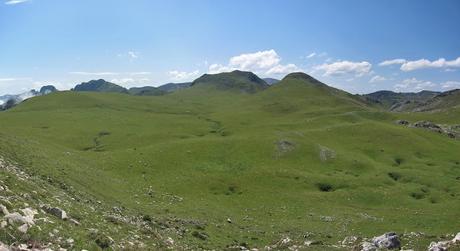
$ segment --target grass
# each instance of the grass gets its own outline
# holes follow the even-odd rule
[[[351,235],[370,237],[389,231],[404,232],[422,232],[436,236],[460,231],[460,223],[454,220],[460,217],[460,185],[459,181],[460,141],[424,130],[394,125],[396,119],[406,119],[410,121],[427,120],[448,124],[460,124],[460,110],[453,109],[437,113],[393,114],[371,109],[352,97],[334,89],[307,84],[298,79],[289,79],[260,92],[249,94],[218,90],[211,86],[197,86],[164,96],[140,97],[112,93],[62,92],[31,99],[9,111],[0,113],[0,156],[16,161],[29,172],[40,177],[51,177],[83,194],[93,196],[109,208],[114,206],[127,208],[134,214],[161,219],[175,218],[200,223],[193,225],[183,224],[187,230],[183,236],[173,236],[178,242],[193,247],[221,249],[229,245],[245,243],[249,247],[261,247],[276,242],[286,235],[301,241],[308,232],[316,240],[331,244]],[[321,160],[319,145],[336,152],[335,158]],[[291,142],[289,150],[280,152],[277,142]],[[416,245],[426,247],[426,240]]]

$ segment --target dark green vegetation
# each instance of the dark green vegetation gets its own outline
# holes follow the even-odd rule
[[[301,242],[306,238],[330,245],[348,236],[372,237],[391,230],[399,233],[422,232],[432,239],[418,239],[411,248],[426,249],[427,244],[437,236],[460,231],[460,201],[460,141],[428,130],[397,125],[393,121],[403,119],[413,122],[427,119],[438,124],[460,125],[460,107],[450,106],[435,113],[390,113],[369,105],[360,97],[329,87],[302,73],[290,74],[277,84],[270,86],[252,73],[234,72],[215,75],[206,75],[194,81],[191,87],[162,96],[147,97],[113,93],[81,92],[61,92],[34,98],[0,114],[0,156],[16,162],[34,176],[52,180],[47,191],[78,191],[76,198],[92,198],[87,204],[69,201],[61,207],[78,218],[82,225],[74,228],[65,225],[63,232],[74,238],[77,248],[112,245],[104,235],[109,235],[117,243],[132,235],[131,226],[114,218],[105,218],[97,213],[114,207],[124,208],[127,215],[133,215],[155,230],[138,234],[145,244],[170,237],[180,246],[222,249],[228,245],[243,244],[250,247],[262,247],[273,243],[286,236]],[[95,222],[103,222],[98,235],[89,233]],[[102,201],[94,213],[84,214],[95,201]],[[31,238],[46,241],[48,232],[34,234]],[[8,183],[20,186],[21,181]]]

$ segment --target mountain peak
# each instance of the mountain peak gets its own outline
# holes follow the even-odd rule
[[[103,79],[99,79],[97,80],[91,80],[87,82],[84,82],[76,86],[75,85],[74,91],[85,91],[104,92],[113,92],[124,93],[128,93],[128,90],[125,88],[115,84],[107,81]]]
[[[239,90],[246,93],[254,93],[258,91],[262,90],[268,87],[269,85],[255,74],[251,72],[236,70],[234,71],[215,74],[205,74],[193,81],[192,86],[205,85],[210,86],[214,86],[222,90]]]
[[[44,95],[54,92],[59,91],[52,85],[45,85],[47,86],[42,86],[40,89],[39,93],[43,95]]]
[[[294,72],[284,76],[286,77],[282,80],[287,79],[294,79],[305,80],[312,83],[322,84],[324,84],[311,76],[303,72]]]

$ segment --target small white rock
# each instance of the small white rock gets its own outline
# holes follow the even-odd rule
[[[17,228],[18,231],[25,234],[25,232],[26,234],[29,228],[29,225],[28,224],[24,224],[22,225]]]

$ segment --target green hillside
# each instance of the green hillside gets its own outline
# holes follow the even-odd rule
[[[105,248],[103,236],[110,236],[114,241],[106,241],[112,249],[122,248],[164,250],[166,246],[175,249],[223,249],[234,246],[262,249],[287,237],[291,238],[290,245],[304,245],[305,240],[316,241],[308,250],[351,250],[351,246],[336,246],[347,236],[371,237],[390,231],[400,233],[403,247],[424,250],[429,242],[459,231],[460,203],[460,141],[428,130],[397,125],[395,121],[402,118],[411,122],[428,120],[441,124],[460,125],[460,111],[458,107],[435,113],[388,113],[368,106],[361,98],[328,86],[303,73],[291,74],[270,87],[253,73],[235,72],[203,76],[193,82],[192,86],[163,96],[135,96],[117,93],[79,92],[60,92],[33,98],[10,110],[0,113],[0,156],[22,168],[39,180],[20,181],[14,176],[6,182],[19,193],[31,193],[29,205],[39,205],[49,193],[63,193],[70,198],[46,201],[64,209],[81,222],[79,226],[64,225],[60,232],[63,240],[73,237],[75,250]],[[42,231],[34,230],[25,240],[50,241],[49,232],[57,225],[43,222]],[[21,207],[26,200],[16,195],[16,202],[10,208]],[[0,229],[0,237],[7,236],[6,230]],[[414,237],[409,232],[424,232]],[[39,190],[37,196],[28,190]],[[98,235],[92,234],[96,227]]]

